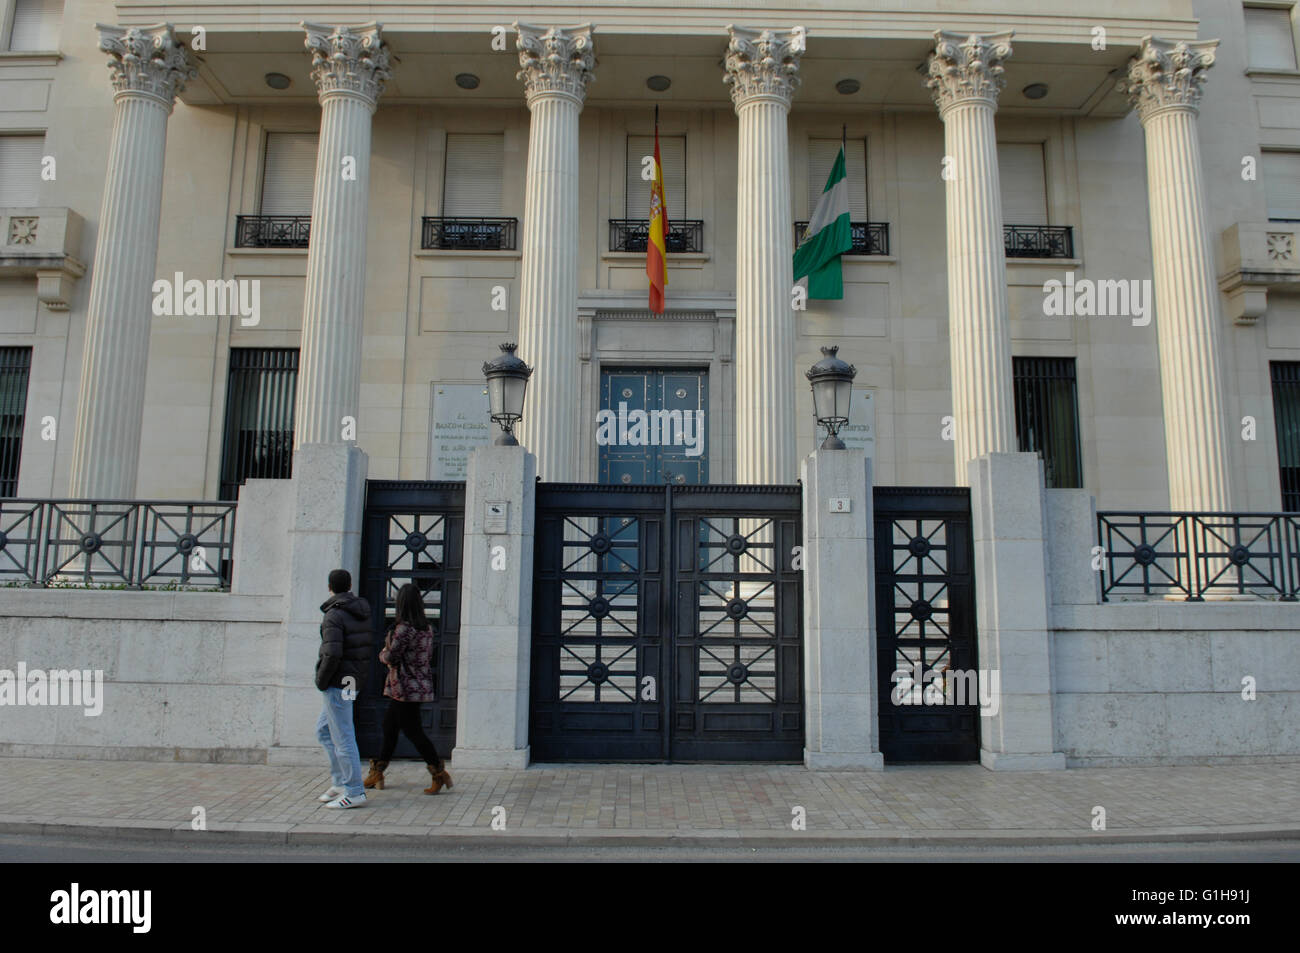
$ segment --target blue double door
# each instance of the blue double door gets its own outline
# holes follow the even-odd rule
[[[599,483],[613,485],[692,485],[708,483],[708,381],[706,369],[606,368],[601,373],[601,413],[597,430]]]

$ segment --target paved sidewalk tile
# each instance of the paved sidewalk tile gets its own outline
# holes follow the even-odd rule
[[[891,768],[877,773],[815,772],[796,766],[654,765],[541,765],[515,771],[453,771],[455,787],[436,796],[422,795],[428,775],[418,762],[398,762],[389,769],[386,790],[369,792],[365,809],[327,811],[314,798],[330,784],[325,771],[308,767],[0,758],[0,831],[76,828],[115,829],[126,835],[189,831],[194,808],[203,807],[209,830],[273,837],[325,837],[332,834],[419,835],[492,833],[493,818],[504,815],[507,830],[541,838],[564,836],[778,837],[791,833],[797,807],[803,809],[809,837],[897,837],[1054,835],[1092,838],[1093,807],[1105,807],[1107,835],[1149,831],[1195,834],[1271,829],[1300,832],[1300,762],[1195,766],[1102,768],[1030,773],[992,772],[975,765]]]

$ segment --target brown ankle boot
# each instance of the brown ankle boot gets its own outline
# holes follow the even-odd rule
[[[425,765],[431,776],[431,783],[429,788],[425,789],[423,793],[430,795],[437,794],[444,786],[448,788],[452,787],[452,781],[450,776],[445,769],[435,769],[433,765]]]
[[[364,787],[368,789],[377,788],[380,790],[384,790],[384,773],[390,762],[371,759],[369,763],[370,769],[363,781]]]

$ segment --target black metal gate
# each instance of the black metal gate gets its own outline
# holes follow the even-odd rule
[[[420,586],[427,615],[434,628],[435,682],[436,701],[422,706],[422,722],[442,757],[448,757],[455,741],[465,491],[463,482],[367,481],[359,593],[370,602],[375,640],[369,677],[357,700],[355,723],[359,748],[363,757],[376,757],[382,742],[382,720],[387,701],[382,694],[386,668],[377,658],[384,636],[393,619],[396,594],[405,583],[413,582]],[[416,759],[419,755],[405,737],[401,735],[395,757]]]
[[[801,535],[799,486],[608,486],[541,483],[538,488],[534,577],[530,744],[534,761],[801,761],[803,756],[802,583],[796,561]]]
[[[978,761],[979,708],[977,704],[947,705],[949,685],[955,683],[956,673],[977,671],[973,560],[969,490],[965,488],[876,487],[873,494],[875,518],[875,554],[880,751],[887,762]]]

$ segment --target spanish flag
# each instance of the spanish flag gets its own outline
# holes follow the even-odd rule
[[[660,151],[658,138],[657,107],[656,108],[654,160],[654,172],[649,212],[649,230],[648,234],[646,272],[649,280],[649,307],[652,313],[663,314],[665,306],[666,268],[666,236],[668,228]]]

